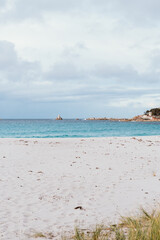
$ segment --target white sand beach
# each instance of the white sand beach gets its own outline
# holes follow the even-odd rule
[[[84,229],[89,229],[97,224],[106,223],[115,223],[119,219],[121,215],[135,214],[141,206],[151,209],[158,205],[160,200],[160,136],[154,137],[99,138],[77,139],[0,139],[0,240],[14,240],[35,239],[33,234],[41,232],[47,235],[49,239],[60,239],[62,234],[69,231],[73,231],[76,225]]]

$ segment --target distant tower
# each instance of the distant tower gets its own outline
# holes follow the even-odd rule
[[[56,120],[63,120],[61,116],[59,114],[58,117],[57,116]]]

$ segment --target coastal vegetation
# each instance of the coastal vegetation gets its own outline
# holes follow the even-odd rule
[[[142,209],[139,215],[140,216],[132,217],[122,217],[120,222],[121,223],[108,226],[102,225],[97,225],[94,230],[76,228],[74,234],[68,234],[60,239],[65,240],[160,240],[160,211],[155,211],[155,210],[150,213],[143,209]],[[38,232],[33,235],[32,234],[32,238],[45,239],[54,239],[54,235],[51,233],[46,233]]]
[[[159,116],[160,116],[160,108],[152,108],[154,109],[147,110],[144,114],[146,115]]]
[[[97,226],[94,231],[81,230],[77,228],[75,229],[75,233],[73,236],[64,238],[66,240],[72,240],[70,239],[79,240],[160,240],[160,211],[152,211],[152,213],[150,213],[142,209],[140,215],[136,217],[122,217],[121,221],[119,224],[111,225],[110,227],[102,226]]]

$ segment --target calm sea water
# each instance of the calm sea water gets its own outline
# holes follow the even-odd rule
[[[60,138],[77,137],[99,137],[120,136],[141,136],[160,135],[160,122],[121,122],[99,121],[72,120],[55,121],[57,120],[0,120],[0,137],[3,138],[57,138],[62,137]]]

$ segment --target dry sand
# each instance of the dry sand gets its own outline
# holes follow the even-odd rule
[[[63,139],[0,139],[0,240],[15,240],[34,239],[32,236],[37,232],[41,232],[45,234],[51,233],[48,238],[53,234],[54,239],[59,239],[61,235],[66,231],[72,231],[76,225],[84,229],[89,228],[97,224],[115,222],[123,215],[134,213],[140,206],[151,208],[158,204],[160,197],[160,136],[155,137],[117,138]]]

